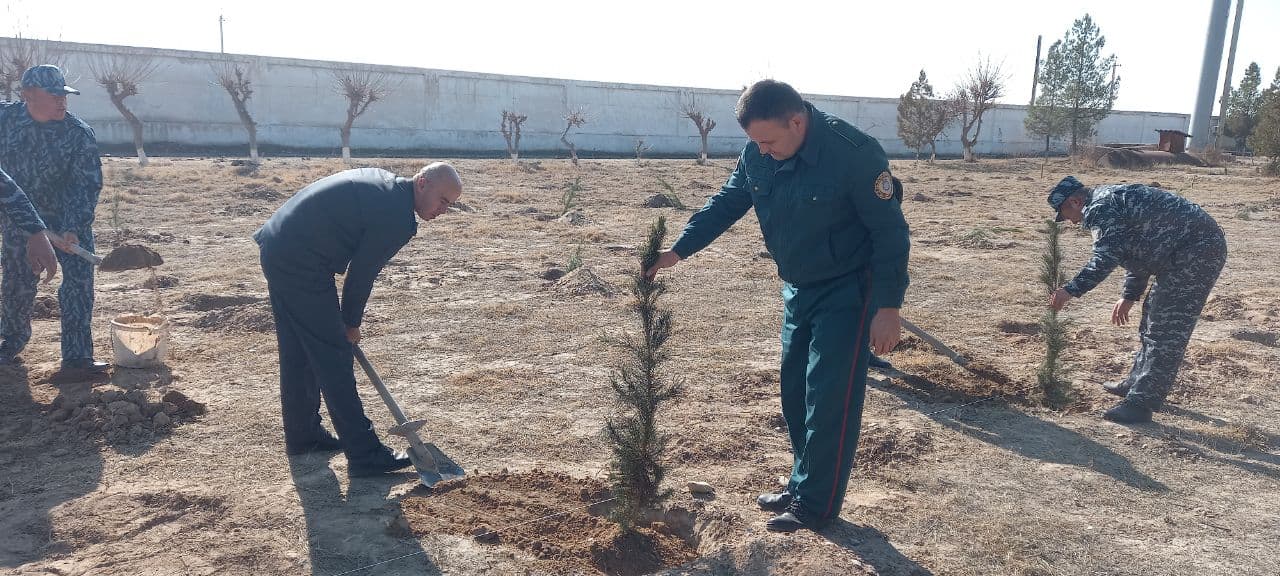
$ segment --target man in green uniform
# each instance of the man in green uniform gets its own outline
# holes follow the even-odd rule
[[[754,206],[767,248],[776,262],[783,285],[784,316],[782,329],[781,402],[793,449],[793,466],[786,491],[760,496],[760,507],[779,513],[766,524],[773,531],[822,528],[840,512],[858,441],[868,365],[868,337],[872,352],[884,355],[899,342],[899,311],[908,283],[909,230],[901,211],[901,188],[890,174],[885,153],[877,141],[842,120],[814,108],[788,84],[765,79],[744,90],[735,108],[738,121],[750,138],[726,184],[690,220],[671,249],[662,253],[649,274],[674,265],[709,245]]]

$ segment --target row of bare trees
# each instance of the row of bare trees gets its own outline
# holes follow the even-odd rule
[[[977,158],[975,148],[980,136],[985,115],[1004,94],[1004,77],[998,65],[984,59],[967,72],[945,97],[937,98],[925,72],[921,70],[919,77],[899,99],[898,110],[898,134],[906,146],[916,150],[917,160],[925,147],[930,148],[930,162],[936,157],[936,141],[952,124],[958,124],[964,160],[973,163]]]

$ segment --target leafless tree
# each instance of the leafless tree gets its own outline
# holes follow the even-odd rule
[[[699,132],[701,139],[701,152],[698,161],[699,166],[706,164],[708,157],[708,135],[716,126],[716,122],[705,114],[703,107],[695,93],[685,92],[679,96],[679,111],[682,116],[692,121]]]
[[[514,162],[518,162],[519,154],[519,144],[521,136],[521,127],[528,117],[519,113],[503,110],[500,130],[506,142],[508,153]]]
[[[642,138],[637,140],[635,148],[636,162],[638,165],[642,163],[643,157],[643,153],[649,151],[652,146],[645,144],[645,140]]]
[[[158,65],[153,59],[144,56],[115,54],[102,56],[91,60],[90,70],[96,82],[106,90],[112,103],[129,124],[133,133],[133,138],[140,166],[148,166],[148,161],[144,148],[144,123],[126,106],[125,99],[140,94],[140,85],[148,79],[157,69]]]
[[[963,148],[963,157],[966,162],[976,162],[974,148],[979,138],[985,113],[995,107],[995,101],[1003,96],[1004,82],[1005,78],[998,64],[993,64],[988,59],[979,61],[953,89],[948,98],[954,117],[960,121],[961,131],[960,137]]]
[[[0,100],[12,100],[20,94],[20,83],[22,74],[33,65],[51,64],[65,69],[65,54],[51,46],[49,41],[26,38],[19,34],[0,47]]]
[[[385,98],[392,90],[385,74],[366,71],[345,70],[333,72],[335,90],[348,100],[346,119],[340,130],[342,146],[342,160],[350,161],[350,139],[352,125],[357,118],[366,112],[370,105]]]
[[[569,149],[571,156],[571,160],[574,166],[578,165],[578,157],[575,144],[567,138],[570,130],[581,127],[588,121],[584,110],[580,107],[574,107],[566,114],[564,118],[566,125],[560,139]]]
[[[256,135],[256,124],[247,107],[247,103],[253,94],[251,74],[247,65],[240,63],[225,63],[211,66],[217,84],[225,90],[231,98],[241,121],[248,134],[251,161],[255,162],[259,161],[259,156]]]

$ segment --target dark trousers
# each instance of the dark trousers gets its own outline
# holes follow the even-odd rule
[[[1128,378],[1130,389],[1127,399],[1142,404],[1153,410],[1161,408],[1175,381],[1188,344],[1203,308],[1224,266],[1227,255],[1227,244],[1224,236],[1219,232],[1184,248],[1176,253],[1167,272],[1156,275],[1154,284],[1144,300],[1139,331],[1141,345]]]
[[[872,313],[860,275],[851,275],[804,288],[786,284],[783,289],[784,317],[782,333],[781,402],[793,449],[793,466],[788,490],[805,511],[819,518],[830,519],[839,516],[856,452],[864,401],[869,352],[868,335]]]
[[[0,266],[3,276],[0,282],[0,335],[3,339],[0,351],[13,356],[24,349],[32,335],[31,321],[38,279],[32,272],[26,258],[27,233],[12,228],[6,218]],[[91,328],[94,299],[94,267],[78,256],[55,250],[61,269],[61,282],[58,290],[61,330],[61,352],[63,360],[91,359],[94,355]],[[94,251],[94,240],[91,230],[77,230],[77,235],[81,246],[90,251]]]
[[[301,278],[280,272],[264,254],[262,261],[276,326],[280,364],[280,392],[286,445],[306,445],[321,431],[320,403],[323,398],[334,428],[349,459],[359,459],[370,454],[381,445],[370,420],[365,416],[361,399],[357,393],[353,369],[353,348],[347,340],[340,310],[336,285],[332,276]]]

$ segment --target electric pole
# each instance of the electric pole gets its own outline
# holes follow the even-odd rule
[[[1035,103],[1041,59],[1041,55],[1042,35],[1037,35],[1037,42],[1035,66],[1033,76],[1033,84],[1031,94],[1030,106],[1034,106]]]
[[[224,17],[220,14],[218,21],[219,21],[220,52],[221,53],[225,53],[225,47],[223,29]]]

